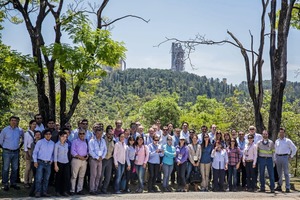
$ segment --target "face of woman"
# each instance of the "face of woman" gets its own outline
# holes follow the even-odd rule
[[[194,145],[198,143],[198,138],[194,136],[192,140],[192,141]]]
[[[142,145],[143,143],[143,138],[139,138],[138,141],[138,145]]]
[[[60,136],[60,140],[62,143],[66,143],[65,142],[67,139],[67,134],[64,134]]]
[[[37,125],[36,121],[35,123],[34,121],[30,126],[30,130],[35,130],[35,129]]]
[[[124,134],[121,134],[119,138],[120,143],[121,142],[124,142],[125,138]]]

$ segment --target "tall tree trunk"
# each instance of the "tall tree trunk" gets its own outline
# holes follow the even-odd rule
[[[62,67],[61,65],[61,69],[63,73],[62,74],[60,78],[60,94],[61,92],[60,99],[60,123],[63,128],[64,124],[68,122],[66,118],[66,107],[67,91],[66,80],[64,76],[65,71]]]

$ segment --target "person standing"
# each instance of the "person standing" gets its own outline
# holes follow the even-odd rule
[[[92,195],[96,195],[98,191],[99,184],[101,176],[102,168],[102,159],[105,158],[105,157],[107,153],[107,149],[105,141],[102,137],[103,131],[103,129],[96,129],[95,131],[96,137],[91,139],[89,142],[89,153],[90,157],[89,161],[90,169],[90,194]]]
[[[275,145],[275,155],[276,153],[275,159],[278,175],[279,177],[278,186],[275,191],[282,191],[282,186],[283,180],[282,173],[284,172],[285,179],[286,191],[288,194],[290,191],[290,186],[289,167],[289,158],[292,159],[295,155],[297,151],[297,148],[292,141],[285,136],[285,128],[281,127],[279,133],[279,138],[276,140]]]
[[[36,120],[37,125],[35,129],[36,131],[40,131],[42,133],[45,129],[44,125],[43,124],[43,119],[41,114],[37,114],[34,116],[35,122]]]
[[[239,168],[241,161],[242,155],[235,138],[231,138],[230,141],[230,146],[227,147],[228,161],[228,179],[229,191],[233,191],[236,192],[237,190],[237,171]]]
[[[246,144],[243,156],[243,165],[244,165],[246,169],[247,179],[247,190],[250,192],[254,192],[256,184],[256,178],[255,171],[257,159],[257,147],[255,143],[254,142],[254,136],[251,134],[248,135],[248,141],[250,141]]]
[[[237,187],[241,185],[243,187],[241,188],[245,188],[246,184],[246,170],[244,165],[242,164],[240,164],[240,166],[237,172]],[[242,156],[243,158],[243,153],[245,148],[246,142],[245,135],[243,131],[239,131],[238,134],[237,142],[238,146],[240,149]],[[240,183],[241,181],[241,184]]]
[[[77,190],[77,194],[79,195],[83,195],[83,186],[84,178],[87,166],[88,154],[88,147],[87,143],[85,139],[85,130],[83,129],[79,129],[78,136],[79,134],[79,138],[75,139],[72,143],[71,150],[72,159],[71,164],[71,185],[70,194],[73,195],[75,194],[75,189],[77,177],[78,177]]]
[[[2,182],[4,186],[4,191],[8,191],[9,189],[9,170],[11,164],[10,187],[11,187],[19,191],[20,187],[16,185],[17,177],[18,166],[19,154],[20,144],[20,140],[22,140],[22,133],[20,129],[17,125],[17,117],[13,116],[9,118],[9,123],[10,125],[6,127],[1,131],[0,138],[0,145],[1,145],[3,149],[2,154],[3,163],[2,174]]]
[[[47,191],[48,191],[48,187],[49,179],[51,171],[51,165],[53,161],[54,143],[51,139],[51,132],[49,129],[45,129],[42,134],[44,137],[43,139],[38,141],[34,149],[33,154],[34,166],[36,169],[35,184],[36,192],[35,197],[38,198],[41,196],[46,197],[50,197],[50,196]]]
[[[190,135],[189,130],[188,132],[189,124],[187,122],[183,122],[182,125],[182,129],[180,133],[180,138],[182,135],[185,139],[187,144],[191,143],[190,142],[189,139]]]
[[[55,144],[54,151],[54,169],[56,173],[55,180],[55,186],[56,196],[60,196],[61,195],[65,196],[69,196],[68,192],[70,183],[70,165],[68,156],[68,152],[69,150],[67,141],[68,135],[64,131],[60,131],[59,134],[59,141]]]
[[[173,191],[169,188],[169,178],[172,172],[174,165],[174,159],[176,155],[176,149],[172,144],[172,136],[168,136],[166,145],[163,145],[163,150],[164,154],[162,162],[163,166],[162,165],[163,173],[163,188],[164,192],[169,192]]]
[[[186,139],[182,134],[179,139],[180,139],[179,145],[176,148],[176,156],[175,161],[178,167],[178,173],[179,181],[177,191],[180,192],[184,192],[188,191],[189,184],[186,184],[186,177],[187,165],[187,161],[189,154],[188,148],[186,145]]]
[[[114,130],[114,137],[117,138],[118,138],[120,134],[124,132],[124,130],[122,128],[122,121],[120,120],[116,120],[115,123],[116,128]]]
[[[209,176],[211,169],[211,161],[212,161],[211,157],[211,153],[213,149],[213,146],[210,141],[210,137],[209,137],[208,133],[206,133],[202,135],[203,137],[203,141],[201,145],[202,151],[200,162],[200,170],[202,178],[201,187],[201,191],[208,191],[209,183]]]
[[[31,120],[29,123],[29,128],[27,132],[25,132],[24,137],[24,144],[25,162],[25,167],[24,180],[24,184],[25,188],[30,188],[32,184],[33,173],[31,167],[31,158],[32,152],[31,145],[34,140],[34,131],[36,127],[36,122],[35,120]]]
[[[262,133],[263,138],[264,139],[257,143],[258,156],[258,160],[260,179],[260,186],[261,184],[260,192],[265,192],[265,168],[267,167],[270,183],[270,187],[271,193],[274,193],[275,186],[274,177],[274,168],[273,168],[275,153],[275,148],[274,144],[272,140],[268,139],[269,134],[268,133],[265,129]]]

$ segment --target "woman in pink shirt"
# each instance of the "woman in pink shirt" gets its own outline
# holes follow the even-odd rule
[[[254,192],[256,180],[255,182],[256,175],[255,177],[255,170],[257,158],[257,148],[255,144],[254,143],[254,136],[249,134],[248,137],[248,145],[247,143],[244,150],[243,159],[243,163],[246,169],[247,179],[247,188],[249,192]]]
[[[135,166],[138,177],[139,186],[136,191],[138,193],[142,193],[143,191],[144,185],[143,181],[147,162],[148,162],[149,156],[149,151],[147,146],[145,144],[144,146],[144,141],[143,137],[139,135],[139,136],[136,137],[135,146]]]

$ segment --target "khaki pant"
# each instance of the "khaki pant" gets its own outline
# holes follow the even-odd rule
[[[83,188],[83,186],[84,178],[87,166],[87,161],[85,160],[81,160],[73,158],[71,162],[71,192],[75,192],[75,188],[76,182],[77,177],[78,177],[77,192],[81,191]]]
[[[92,158],[91,157],[89,161],[90,167],[90,192],[95,192],[97,191],[99,186],[100,180],[102,169],[102,160],[100,161],[96,160]]]
[[[207,163],[207,164],[200,163],[200,169],[202,178],[201,187],[203,189],[207,189],[209,185],[209,175],[211,168],[211,163]]]
[[[26,184],[30,183],[30,184],[32,183],[33,173],[31,167],[31,158],[28,158],[28,156],[26,156],[27,152],[24,152],[25,164],[24,182]],[[29,155],[32,155],[32,151],[33,150],[29,149],[28,150]]]

